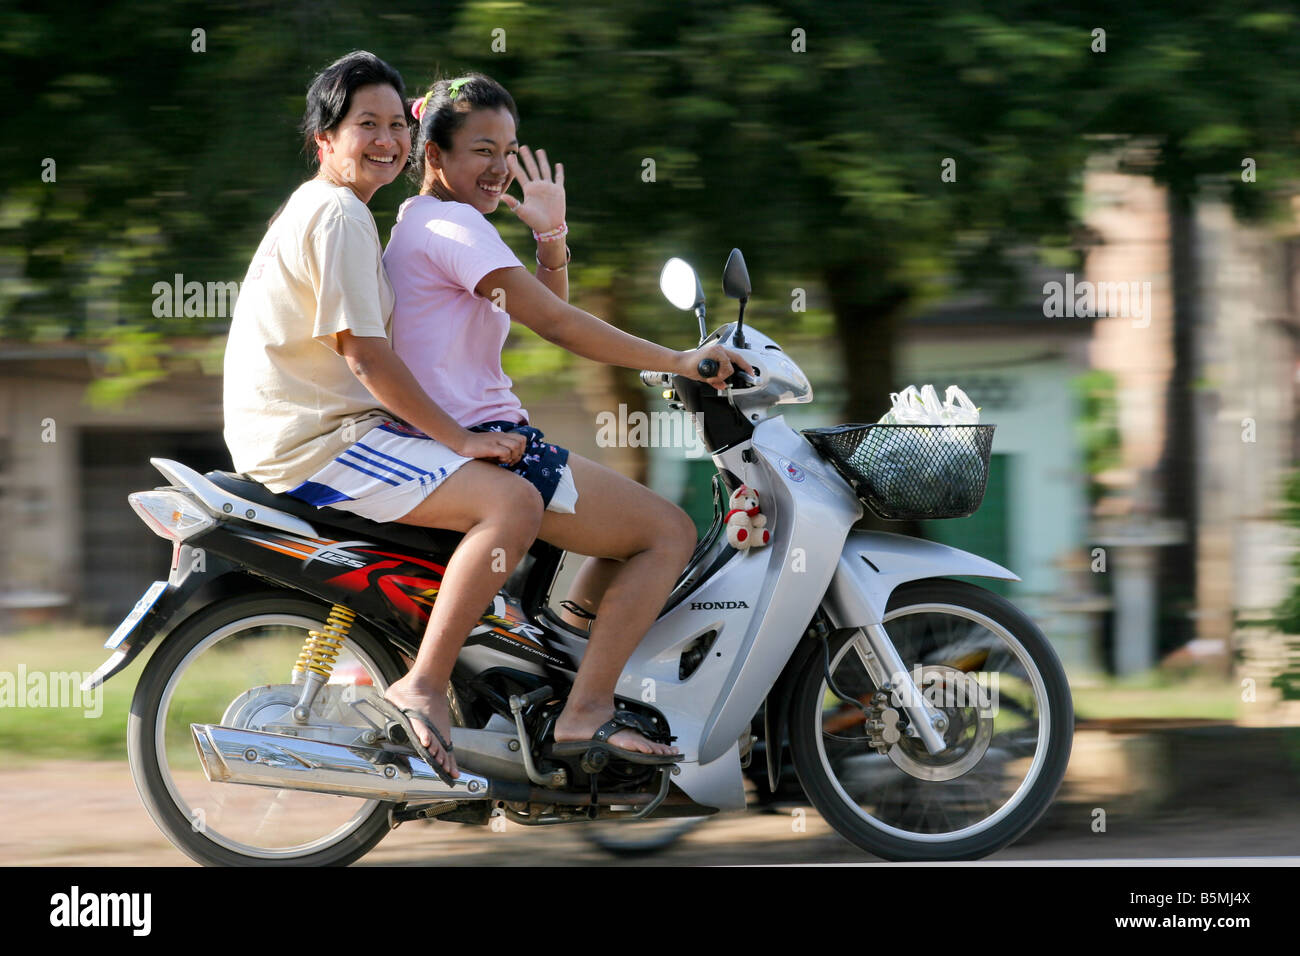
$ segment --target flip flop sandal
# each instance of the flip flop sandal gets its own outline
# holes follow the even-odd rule
[[[454,748],[441,734],[427,715],[414,708],[400,708],[395,704],[382,696],[376,695],[367,699],[391,722],[387,730],[390,739],[394,739],[392,725],[396,724],[405,733],[406,741],[394,740],[394,742],[407,745],[432,769],[442,782],[448,786],[455,786],[455,781],[421,742],[411,723],[410,718],[418,719],[428,728],[448,756],[454,754]]]
[[[629,750],[606,742],[612,735],[624,729],[636,730],[651,741],[657,733],[649,723],[639,715],[619,710],[611,719],[601,725],[588,741],[551,742],[549,751],[552,756],[560,757],[584,756],[594,750],[606,752],[612,757],[632,763],[644,765],[656,765],[673,764],[683,759],[682,754],[653,754]]]

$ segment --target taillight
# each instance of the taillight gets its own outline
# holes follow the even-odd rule
[[[152,531],[161,537],[175,541],[182,541],[216,524],[215,519],[190,498],[178,491],[158,490],[130,494],[127,499],[135,511]]]

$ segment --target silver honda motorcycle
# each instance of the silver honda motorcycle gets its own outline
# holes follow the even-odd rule
[[[810,382],[778,343],[743,323],[751,283],[738,249],[724,269],[724,292],[740,301],[738,319],[708,334],[700,279],[682,260],[670,260],[660,280],[668,300],[698,318],[701,344],[716,342],[745,356],[755,373],[734,373],[723,391],[684,377],[649,371],[640,376],[690,416],[715,464],[713,523],[619,679],[615,707],[653,739],[675,742],[682,755],[674,764],[634,764],[597,742],[581,753],[554,753],[553,730],[588,640],[551,608],[550,594],[565,554],[538,541],[467,638],[448,689],[459,775],[453,782],[420,758],[381,702],[383,690],[411,665],[458,533],[375,522],[274,494],[245,476],[152,459],[170,484],[129,496],[147,526],[174,544],[170,575],[152,585],[107,642],[114,653],[86,682],[96,687],[155,644],[132,701],[127,742],[132,772],[147,811],[177,848],[206,865],[350,864],[404,821],[433,820],[483,826],[575,824],[641,828],[746,808],[745,776],[762,728],[766,784],[776,791],[789,756],[807,799],[838,834],[885,860],[959,860],[983,857],[1017,840],[1046,812],[1066,771],[1073,734],[1073,708],[1065,671],[1039,628],[1003,597],[950,576],[1020,580],[1007,568],[955,548],[896,534],[852,530],[867,508],[888,519],[956,517],[973,513],[984,493],[994,425],[911,426],[849,425],[794,431],[777,412],[781,404],[811,402]],[[756,494],[767,534],[762,546],[736,547],[728,536],[729,499],[743,487]]]

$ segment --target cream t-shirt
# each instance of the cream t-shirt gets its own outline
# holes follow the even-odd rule
[[[388,416],[337,351],[337,332],[346,329],[356,336],[389,338],[394,296],[381,261],[382,249],[372,214],[351,190],[313,179],[298,188],[266,233],[249,268],[234,310],[224,361],[224,436],[236,468],[279,494],[299,485]]]

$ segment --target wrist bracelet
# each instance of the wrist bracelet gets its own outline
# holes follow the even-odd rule
[[[533,236],[536,241],[541,242],[552,241],[560,239],[567,234],[568,230],[567,223],[562,222],[559,227],[540,233],[533,231]]]
[[[566,253],[565,263],[559,267],[548,267],[542,264],[539,254],[536,258],[538,266],[540,270],[550,272],[558,272],[566,270],[571,258],[571,249],[566,245],[565,249]]]

